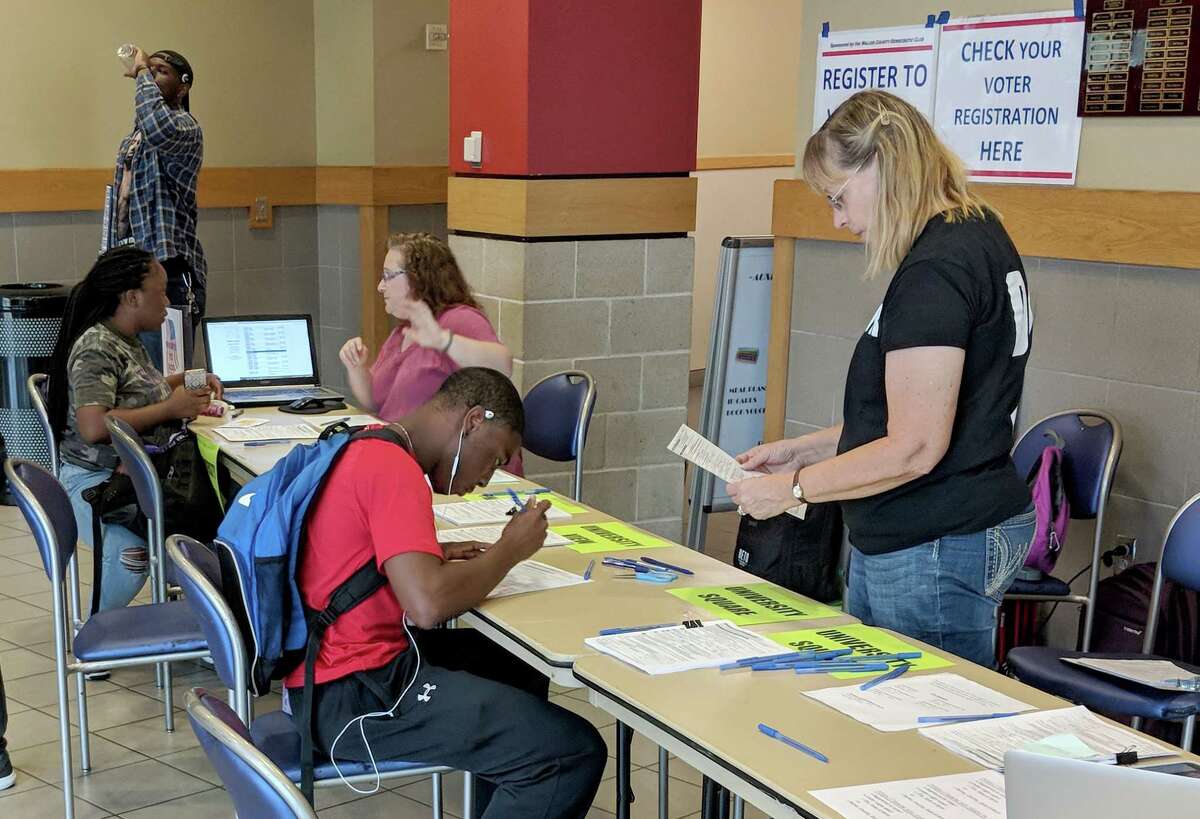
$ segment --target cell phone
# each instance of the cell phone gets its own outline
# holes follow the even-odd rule
[[[184,374],[183,384],[184,388],[190,391],[204,388],[207,386],[206,371],[200,368],[186,370]]]
[[[1141,768],[1137,770],[1143,770],[1183,776],[1190,778],[1195,778],[1200,779],[1200,765],[1190,762],[1185,761]]]

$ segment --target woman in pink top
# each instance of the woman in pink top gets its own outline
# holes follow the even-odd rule
[[[486,367],[511,375],[513,358],[476,302],[450,249],[439,238],[426,233],[390,235],[379,289],[387,312],[401,321],[384,342],[374,363],[369,363],[369,353],[360,336],[351,339],[341,348],[340,358],[346,368],[351,391],[359,405],[388,421],[404,416],[430,399],[449,375],[462,367]],[[510,466],[519,467],[519,456]]]

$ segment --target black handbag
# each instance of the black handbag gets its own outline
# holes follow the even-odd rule
[[[223,515],[194,434],[186,429],[173,435],[162,450],[148,453],[162,486],[164,522],[164,534],[185,534],[207,544],[214,538]],[[120,525],[147,539],[148,523],[138,504],[135,490],[130,475],[115,471],[107,480],[83,491],[82,497],[92,506],[94,557],[92,613],[98,611],[101,583],[103,544],[101,523]]]
[[[739,568],[820,602],[832,602],[841,599],[841,586],[838,573],[843,529],[841,510],[837,502],[825,503],[809,503],[803,521],[785,513],[765,520],[757,520],[749,516],[741,517],[736,543],[733,562]]]

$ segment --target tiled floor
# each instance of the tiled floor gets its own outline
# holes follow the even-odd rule
[[[191,731],[182,709],[185,692],[193,686],[222,687],[215,675],[196,663],[175,665],[176,732],[168,734],[163,731],[160,690],[156,688],[151,667],[114,672],[109,682],[88,683],[93,769],[86,778],[78,773],[78,744],[74,744],[76,815],[82,819],[119,816],[131,819],[181,819],[232,815],[232,806]],[[49,586],[33,540],[17,508],[0,506],[0,668],[3,672],[10,716],[7,737],[17,776],[16,786],[0,793],[0,816],[39,819],[63,815]],[[416,819],[430,816],[431,784],[428,778],[387,781],[378,793],[364,797],[341,785],[317,790],[317,806],[320,817]],[[587,703],[583,691],[554,688],[552,701],[584,716],[601,730],[609,744],[610,762],[589,818],[611,817],[615,802],[614,720]],[[637,819],[657,816],[657,748],[639,735],[633,744],[633,785],[638,798],[631,813]],[[671,764],[669,798],[671,818],[699,816],[701,779],[695,770],[677,760]],[[736,513],[711,516],[706,553],[728,562],[737,528]],[[446,785],[445,805],[449,816],[461,817],[461,776],[451,776]],[[82,581],[91,577],[90,552],[80,551]],[[279,707],[276,695],[257,702],[259,712]],[[85,606],[91,586],[82,586]],[[764,815],[748,807],[747,816]]]

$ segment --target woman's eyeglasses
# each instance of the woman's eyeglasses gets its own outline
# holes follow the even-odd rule
[[[866,163],[865,158],[850,174],[835,193],[826,197],[831,207],[835,210],[841,210],[843,206],[842,197],[844,191],[852,179],[859,173]]]
[[[382,281],[387,282],[392,280],[399,276],[407,274],[407,269],[403,268],[399,268],[389,269],[385,267],[382,272]]]

